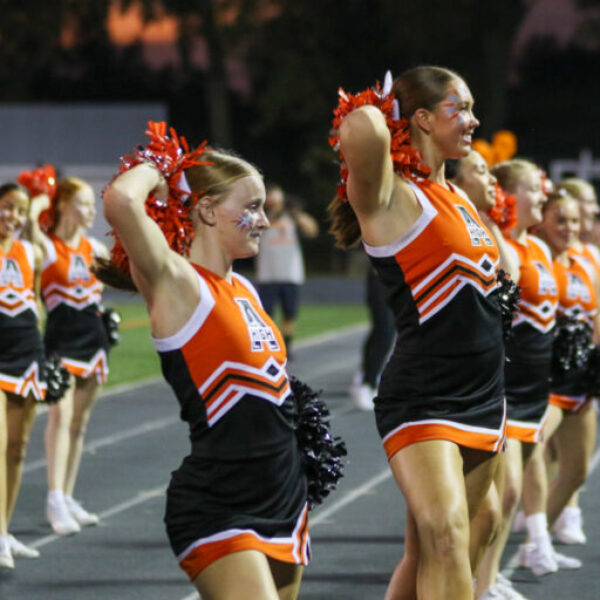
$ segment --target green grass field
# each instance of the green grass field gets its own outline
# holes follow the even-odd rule
[[[145,305],[141,304],[121,304],[113,306],[122,316],[121,333],[121,342],[110,352],[110,373],[107,387],[160,375],[160,363],[152,342]],[[366,307],[362,305],[305,305],[300,310],[296,339],[301,339],[354,324],[364,322],[368,319]]]

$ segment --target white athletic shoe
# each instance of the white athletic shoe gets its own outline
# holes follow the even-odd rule
[[[359,385],[351,385],[349,392],[350,396],[355,407],[363,411],[368,411],[373,410],[374,406],[373,399],[377,393],[369,384],[361,384]]]
[[[27,558],[32,559],[40,557],[40,552],[36,549],[28,546],[23,543],[17,539],[11,534],[8,534],[10,550],[14,558]]]
[[[562,512],[551,530],[555,535],[556,539],[565,544],[586,544],[587,540],[586,536],[583,530],[583,522],[581,509],[574,507],[566,507]]]
[[[90,526],[97,525],[99,521],[99,516],[84,509],[79,502],[70,496],[65,496],[65,501],[68,509],[71,515],[80,526]]]
[[[504,597],[499,589],[495,586],[491,586],[486,590],[485,590],[481,596],[479,596],[478,600],[504,600]]]
[[[583,564],[581,560],[574,557],[567,556],[561,553],[554,551],[553,556],[559,568],[565,570],[575,570],[581,568]]]
[[[12,555],[8,535],[0,535],[0,569],[13,569],[15,565]]]
[[[514,589],[510,580],[499,573],[496,580],[496,587],[500,592],[505,600],[528,600],[524,596]]]
[[[520,509],[516,514],[514,520],[512,524],[511,531],[516,533],[517,532],[522,532],[526,531],[526,517],[525,513]]]
[[[76,520],[72,517],[64,498],[48,500],[46,504],[46,513],[47,519],[51,525],[55,533],[60,536],[66,536],[75,534],[81,530],[79,525]]]
[[[558,571],[558,565],[554,556],[554,551],[548,538],[541,538],[537,543],[527,543],[519,545],[518,560],[519,567],[529,568],[537,576],[541,576]]]

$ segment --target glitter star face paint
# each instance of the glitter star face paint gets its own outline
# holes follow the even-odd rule
[[[246,232],[249,233],[255,229],[258,223],[258,216],[256,213],[252,213],[246,208],[238,217],[236,224],[237,227]]]

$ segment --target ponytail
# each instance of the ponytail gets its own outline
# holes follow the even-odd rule
[[[328,206],[328,213],[331,224],[328,232],[334,236],[336,246],[343,249],[349,249],[356,245],[361,239],[361,231],[357,217],[349,202],[343,201],[336,195]]]

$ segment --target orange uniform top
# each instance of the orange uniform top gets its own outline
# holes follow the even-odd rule
[[[520,272],[518,283],[521,289],[518,309],[513,319],[513,328],[522,323],[526,323],[540,332],[547,333],[554,327],[558,298],[558,290],[554,275],[551,253],[546,243],[534,236],[527,235],[524,245],[507,237],[506,242],[512,250],[518,263]]]
[[[193,264],[198,273],[201,300],[196,310],[181,330],[168,338],[153,339],[160,356],[165,377],[172,386],[181,405],[181,417],[190,423],[193,454],[205,456],[227,456],[239,458],[270,453],[281,444],[289,446],[293,426],[291,421],[290,386],[285,368],[286,356],[284,344],[278,329],[264,310],[251,284],[235,273],[231,283],[208,270]]]
[[[96,242],[91,238],[82,237],[79,246],[75,249],[71,248],[59,238],[51,234],[46,243],[46,256],[42,271],[42,293],[48,311],[50,312],[60,305],[65,305],[77,310],[81,310],[89,306],[95,306],[101,303],[102,284],[90,270],[95,255],[99,253]]]
[[[365,243],[365,249],[387,290],[388,298],[396,317],[398,332],[398,347],[406,353],[439,355],[476,352],[496,346],[502,347],[502,331],[499,305],[496,296],[499,255],[496,245],[466,194],[453,186],[449,189],[434,182],[418,178],[409,182],[422,208],[422,213],[410,229],[396,241],[384,246],[371,246]]]
[[[0,247],[0,314],[13,318],[30,310],[32,314],[24,318],[37,324],[38,313],[34,291],[34,259],[33,248],[29,242],[15,239],[10,250],[7,254]]]
[[[554,261],[554,270],[559,291],[559,301],[558,314],[572,316],[578,319],[587,321],[593,328],[593,320],[597,312],[597,300],[593,272],[590,264],[576,255],[570,252],[570,263],[568,267],[557,261]]]

